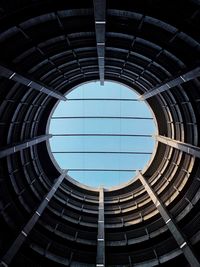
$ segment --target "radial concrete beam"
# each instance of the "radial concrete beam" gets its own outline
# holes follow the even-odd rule
[[[38,221],[39,217],[40,217],[57,190],[61,184],[66,175],[66,171],[60,175],[48,193],[39,206],[30,219],[22,230],[17,237],[11,246],[3,257],[2,257],[0,265],[2,267],[4,266],[5,267],[9,265],[23,244],[26,240],[27,237],[35,225]]]
[[[106,0],[93,0],[94,6],[94,10],[95,26],[96,38],[97,52],[98,58],[99,72],[100,82],[102,86],[104,83],[104,79],[105,59],[105,34],[106,14]]]
[[[101,187],[99,191],[99,206],[98,223],[98,229],[97,246],[97,254],[96,263],[96,267],[104,267],[105,265],[105,236],[104,219],[104,189]]]
[[[182,151],[193,156],[200,158],[200,148],[196,146],[186,143],[169,138],[164,136],[158,135],[154,137],[156,138],[155,139],[160,142]]]
[[[27,148],[35,145],[42,142],[47,140],[53,136],[50,134],[46,134],[48,135],[43,135],[35,137],[34,137],[31,139],[26,140],[19,143],[18,143],[4,147],[0,149],[0,158],[2,158],[10,155],[14,153]]]
[[[0,65],[0,76],[2,76],[6,78],[20,83],[21,84],[36,90],[48,95],[52,97],[56,98],[60,100],[67,100],[66,97],[61,94],[61,93],[54,91],[54,89],[44,85],[40,82],[33,81],[32,79],[18,73],[13,70],[2,65]]]
[[[177,226],[176,223],[169,212],[168,212],[166,208],[153,189],[145,177],[139,171],[139,178],[144,187],[149,195],[152,201],[155,205],[166,224],[169,230],[173,236],[177,243],[179,247],[182,251],[185,257],[189,263],[192,267],[199,267],[200,265],[195,255],[192,250],[192,249],[190,245],[183,235],[180,230]]]
[[[179,76],[175,78],[173,78],[169,80],[165,83],[158,86],[143,94],[139,99],[141,100],[145,100],[151,97],[163,92],[181,84],[196,78],[199,76],[200,76],[200,67],[198,67],[188,72],[186,72]]]

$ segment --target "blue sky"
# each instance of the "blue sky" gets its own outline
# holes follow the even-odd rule
[[[135,172],[109,171],[102,170],[137,170],[142,169],[150,159],[150,155],[142,154],[127,154],[97,153],[93,154],[83,153],[68,153],[73,151],[85,152],[89,151],[94,152],[153,152],[154,142],[152,137],[114,136],[70,136],[70,134],[136,134],[151,135],[155,133],[155,125],[152,119],[125,119],[119,118],[115,119],[75,118],[69,118],[65,119],[51,119],[49,131],[52,134],[68,134],[68,136],[53,136],[50,140],[50,144],[52,152],[65,152],[63,153],[53,153],[57,162],[62,169],[89,169],[90,171],[69,171],[68,174],[78,181],[84,184],[96,187],[102,185],[107,188],[113,186],[126,182],[135,176]],[[152,114],[144,101],[123,101],[122,99],[137,99],[138,94],[126,87],[117,83],[105,82],[105,86],[100,86],[99,82],[91,82],[78,87],[65,96],[70,100],[60,102],[57,107],[52,117],[85,117],[89,116],[116,117],[143,117],[152,118]],[[93,98],[97,99],[108,98],[121,99],[116,101],[98,100],[77,100],[77,99]],[[102,171],[91,171],[93,169],[97,169]]]

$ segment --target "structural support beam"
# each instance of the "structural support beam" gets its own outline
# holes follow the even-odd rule
[[[95,24],[96,38],[97,50],[98,60],[99,70],[100,84],[103,85],[104,85],[104,79],[105,59],[105,34],[106,14],[106,0],[93,0],[94,6],[94,12]]]
[[[177,226],[176,223],[162,202],[151,187],[151,186],[145,177],[139,171],[139,178],[141,182],[145,188],[150,197],[152,201],[155,205],[166,224],[169,230],[173,236],[177,243],[179,247],[182,251],[185,257],[189,263],[192,267],[199,267],[200,265],[195,255],[194,254],[190,245],[181,232]]]
[[[42,142],[47,140],[53,136],[50,134],[46,134],[48,135],[43,135],[35,137],[34,138],[23,141],[21,143],[17,143],[0,149],[0,158],[2,158],[10,155],[14,153],[27,148],[35,145]]]
[[[182,151],[193,156],[200,158],[200,148],[196,146],[190,144],[175,140],[172,139],[164,136],[158,135],[159,136],[155,136],[155,139],[160,142]]]
[[[141,100],[145,100],[151,97],[163,92],[181,84],[187,82],[200,76],[200,67],[198,67],[188,72],[186,72],[179,76],[175,78],[169,79],[171,80],[167,80],[169,81],[158,86],[143,94],[139,99]]]
[[[58,92],[54,91],[54,89],[46,86],[44,85],[40,82],[33,81],[31,78],[25,77],[25,76],[15,72],[16,71],[12,70],[11,69],[4,66],[0,65],[0,76],[2,76],[6,78],[20,83],[21,84],[36,90],[60,100],[68,100],[63,95]]]
[[[2,258],[0,265],[2,267],[4,266],[5,267],[9,265],[25,241],[27,237],[35,225],[38,221],[39,217],[40,217],[47,206],[49,201],[50,201],[61,184],[66,175],[66,171],[60,175],[52,187],[49,192],[43,200],[42,202],[37,209],[28,222],[19,234],[9,249],[6,253]]]
[[[97,246],[97,254],[96,263],[96,267],[104,267],[105,265],[105,236],[104,219],[104,190],[102,186],[99,191],[99,206],[98,223],[98,229]]]

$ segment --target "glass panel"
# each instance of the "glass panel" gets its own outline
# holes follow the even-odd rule
[[[150,154],[152,150],[154,145],[151,137],[119,137],[93,136],[88,137],[82,136],[83,137],[60,136],[56,136],[52,139],[51,146],[52,151],[119,151],[117,152],[124,151],[131,151],[129,152],[137,151],[150,152]],[[144,145],[145,142],[145,147]]]
[[[50,123],[49,133],[56,134],[50,140],[51,149],[56,160],[62,169],[68,169],[70,176],[84,184],[97,187],[101,185],[108,187],[117,185],[125,182],[134,177],[136,170],[141,170],[149,160],[154,147],[154,140],[152,136],[155,132],[155,126],[151,111],[145,102],[138,101],[138,94],[126,87],[116,83],[106,82],[104,86],[100,86],[99,82],[92,82],[76,88],[66,96],[69,100],[65,102],[61,101],[55,110]],[[105,153],[85,153],[87,152],[107,152]],[[137,119],[131,119],[125,117],[136,117]],[[114,118],[99,118],[100,117],[116,117]],[[87,117],[95,117],[96,115],[98,118],[84,118]],[[72,152],[86,152],[84,153],[70,153]],[[138,136],[126,136],[128,135],[140,135]]]

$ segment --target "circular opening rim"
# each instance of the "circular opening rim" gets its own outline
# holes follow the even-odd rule
[[[119,190],[131,185],[139,179],[139,172],[137,172],[135,176],[129,179],[129,180],[118,185],[113,186],[109,187],[105,187],[104,190],[108,192]],[[83,189],[84,189],[95,192],[99,192],[99,188],[102,186],[96,187],[90,186],[80,182],[70,176],[70,175],[66,174],[67,178],[68,181],[77,186]],[[51,150],[50,141],[48,140],[47,139],[46,143],[48,154],[53,164],[57,171],[61,174],[62,172],[68,170],[66,169],[62,169],[59,165],[54,156]],[[156,156],[156,155],[158,144],[157,140],[155,140],[154,146],[150,158],[144,166],[141,171],[142,174],[146,172]],[[55,110],[59,104],[61,100],[57,100],[50,113],[47,121],[46,130],[46,134],[49,134],[49,131],[51,118]],[[147,101],[143,100],[147,106],[153,118],[153,121],[155,125],[155,133],[157,136],[158,132],[158,125],[155,114],[154,114],[153,110]],[[71,92],[82,85],[83,85],[94,82],[99,82],[99,80],[97,79],[93,79],[88,81],[80,83],[77,85],[69,89],[64,95],[65,96],[66,96]],[[137,91],[128,85],[122,82],[111,79],[105,79],[105,82],[111,82],[116,83],[128,88],[130,90],[139,95],[140,95]]]

